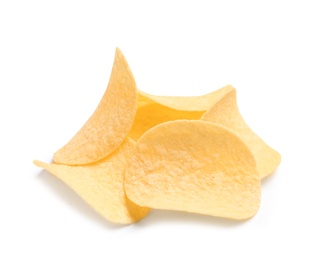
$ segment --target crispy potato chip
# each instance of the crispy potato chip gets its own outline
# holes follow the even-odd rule
[[[54,154],[54,162],[71,165],[78,165],[91,163],[99,160],[107,156],[118,148],[130,131],[135,116],[137,104],[137,90],[135,81],[126,60],[120,50],[117,47],[113,66],[109,82],[107,89],[94,113],[85,124],[69,142]]]
[[[126,170],[125,179],[125,190],[129,199],[141,206],[160,209],[185,211],[236,219],[244,219],[252,217],[258,210],[260,203],[260,181],[253,156],[248,147],[233,133],[225,128],[212,123],[196,120],[178,120],[161,124],[147,131],[137,142],[133,156]]]
[[[142,91],[138,90],[138,106],[146,105],[152,103],[157,103],[164,106],[177,110],[186,111],[206,111],[211,108],[213,104],[217,102],[228,93],[234,89],[230,84],[226,86],[221,88],[213,92],[200,96],[160,96],[152,95]]]
[[[180,119],[200,119],[204,111],[185,111],[175,110],[157,103],[152,103],[142,107],[138,107],[136,115],[135,120],[128,136],[137,142],[141,135],[151,128],[165,122]]]
[[[129,224],[138,221],[148,213],[149,209],[141,207],[133,203],[126,197],[123,186],[124,176],[124,172],[127,161],[132,155],[135,143],[130,139],[126,139],[122,145],[117,150],[107,157],[97,162],[83,166],[73,166],[53,163],[48,164],[38,161],[33,162],[38,166],[44,168],[63,181],[70,187],[94,209],[104,217],[112,222],[124,224]]]
[[[155,126],[164,122],[181,119],[200,119],[203,113],[213,106],[228,93],[234,88],[231,86],[226,86],[211,93],[201,96],[188,96],[184,97],[174,96],[156,96],[145,93],[141,91],[138,92],[138,107],[132,128],[129,134],[129,137],[136,141],[146,131]]]
[[[274,172],[280,163],[281,159],[281,155],[269,146],[258,136],[248,127],[244,120],[239,112],[236,100],[236,91],[237,90],[233,89],[219,100],[214,106],[205,113],[203,115],[201,119],[207,121],[212,122],[225,127],[234,132],[243,142],[247,144],[253,155],[256,161],[257,169],[261,179]]]

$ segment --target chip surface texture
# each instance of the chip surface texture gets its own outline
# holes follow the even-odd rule
[[[225,128],[209,122],[194,120],[176,120],[159,125],[146,132],[137,142],[133,156],[126,170],[125,181],[125,190],[128,197],[138,205],[158,209],[177,210],[235,219],[246,219],[252,217],[258,210],[260,203],[260,181],[253,156],[247,146],[234,134]]]
[[[281,159],[280,154],[263,141],[255,132],[250,129],[241,115],[238,108],[236,98],[236,89],[234,89],[228,93],[218,102],[202,115],[201,120],[212,122],[227,128],[235,133],[248,146],[252,153],[256,161],[257,169],[261,179],[269,175],[274,172],[280,163]]]
[[[108,86],[96,110],[84,125],[69,142],[54,154],[54,162],[69,165],[78,165],[91,163],[99,160],[107,156],[118,148],[130,131],[135,116],[137,104],[138,95],[135,81],[128,64],[124,56],[117,47],[112,70]]]
[[[217,90],[201,96],[156,96],[138,90],[138,106],[133,125],[129,133],[129,137],[136,141],[137,141],[142,134],[151,128],[159,124],[170,121],[183,119],[194,120],[200,119],[202,115],[222,99],[226,95],[233,90],[232,86],[228,85]]]
[[[74,166],[58,164],[54,163],[48,164],[38,161],[34,162],[36,165],[45,169],[60,179],[72,189],[85,201],[94,209],[104,217],[110,221],[115,223],[126,224],[134,223],[142,218],[148,213],[149,209],[138,206],[129,200],[125,194],[123,186],[125,166],[128,160],[132,155],[135,143],[130,139],[126,139],[122,145],[112,154],[98,162],[83,166]]]

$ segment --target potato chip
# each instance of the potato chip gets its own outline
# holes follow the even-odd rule
[[[151,128],[165,122],[180,119],[200,119],[204,111],[185,111],[175,110],[157,103],[152,103],[142,107],[138,107],[135,119],[132,127],[129,134],[129,137],[136,141],[140,138],[141,135]]]
[[[149,209],[141,207],[130,201],[126,196],[123,188],[124,172],[127,161],[132,155],[135,143],[130,139],[125,139],[124,143],[114,152],[107,157],[97,162],[83,166],[72,166],[54,163],[48,164],[38,161],[33,162],[38,166],[44,168],[63,181],[70,187],[94,209],[104,217],[109,220],[116,223],[129,224],[138,221],[148,213]]]
[[[274,172],[280,163],[281,159],[280,154],[269,146],[256,134],[248,127],[244,120],[239,112],[236,100],[236,90],[234,89],[228,93],[221,98],[214,106],[205,113],[203,115],[201,119],[207,121],[212,122],[225,127],[234,132],[243,142],[247,144],[253,155],[256,161],[257,169],[261,179]]]
[[[157,103],[164,106],[177,110],[186,111],[206,111],[212,107],[212,105],[219,101],[220,99],[228,93],[234,89],[230,84],[224,87],[217,90],[201,96],[158,96],[149,94],[140,90],[138,92],[138,106],[140,106],[152,103]]]
[[[260,181],[253,156],[248,147],[232,132],[223,127],[210,122],[195,120],[177,120],[161,124],[147,131],[137,142],[133,156],[126,170],[125,179],[125,190],[127,195],[132,201],[141,206],[159,209],[174,210],[191,212],[235,219],[244,219],[252,217],[258,210],[260,203]]]
[[[118,148],[130,131],[135,116],[137,104],[137,90],[135,81],[125,58],[119,49],[116,49],[115,58],[109,82],[107,89],[94,113],[85,124],[68,143],[54,154],[54,162],[71,165],[78,165],[91,163],[99,160],[107,156]]]
[[[226,86],[211,93],[201,96],[187,96],[183,97],[175,96],[157,96],[145,93],[141,91],[138,92],[138,107],[132,128],[129,135],[135,141],[145,132],[151,128],[161,123],[174,120],[183,119],[200,119],[203,113],[213,106],[228,93],[234,89],[230,86]]]

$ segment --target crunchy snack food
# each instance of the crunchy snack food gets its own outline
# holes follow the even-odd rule
[[[178,210],[236,219],[245,219],[253,216],[258,210],[260,203],[260,179],[256,169],[255,161],[248,147],[232,132],[213,123],[195,120],[177,120],[161,124],[149,130],[137,141],[132,159],[126,170],[125,181],[125,187],[126,193],[130,199],[141,206],[159,209]]]

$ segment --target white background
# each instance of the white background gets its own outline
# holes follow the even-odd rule
[[[222,259],[320,259],[320,187],[319,89],[320,85],[320,8],[317,1],[122,1],[6,1],[0,0],[0,111],[1,115],[0,140],[0,259]],[[128,60],[139,89],[155,94],[170,95],[201,95],[231,83],[237,90],[240,111],[251,128],[282,155],[282,163],[274,174],[262,182],[262,203],[258,214],[250,220],[241,222],[178,212],[154,211],[136,225],[118,226],[109,223],[92,210],[60,181],[32,164],[34,158],[50,162],[53,153],[71,138],[93,112],[107,86],[115,50],[118,45]]]

